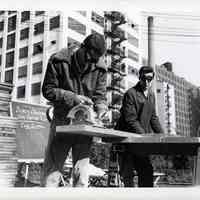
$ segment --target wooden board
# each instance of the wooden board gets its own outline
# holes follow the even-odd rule
[[[136,134],[127,132],[119,131],[118,131],[111,129],[102,128],[86,125],[63,125],[61,126],[57,126],[56,128],[56,132],[58,133],[71,134],[75,134],[89,136],[101,137],[112,138],[120,138],[133,137],[131,136],[137,137],[141,137],[141,135]]]
[[[149,134],[141,135],[134,133],[127,132],[110,129],[95,127],[87,125],[64,125],[60,126],[56,126],[56,133],[73,134],[84,135],[89,136],[93,136],[105,138],[110,138],[113,140],[110,142],[119,143],[117,142],[124,143],[195,143],[200,144],[200,138],[196,137],[175,136],[171,136],[162,134]]]

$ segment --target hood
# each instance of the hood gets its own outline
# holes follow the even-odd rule
[[[58,52],[53,55],[52,54],[52,59],[56,61],[61,61],[69,63],[71,63],[71,57],[76,51],[79,47],[75,46],[73,46],[69,48],[64,48],[62,49]],[[105,63],[103,57],[100,57],[98,62],[95,65],[94,63],[92,69],[95,69],[97,67],[102,69],[106,71],[107,71],[107,68]]]
[[[59,61],[62,61],[70,63],[71,57],[75,51],[79,48],[77,45],[75,45],[69,48],[64,48],[59,51],[52,56],[52,59]]]

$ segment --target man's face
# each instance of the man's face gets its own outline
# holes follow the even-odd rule
[[[98,53],[95,49],[89,49],[87,52],[87,61],[91,63],[97,63],[99,59],[102,55]]]
[[[152,85],[152,81],[154,76],[152,72],[150,73],[146,73],[141,76],[140,80],[140,84],[143,90],[144,91],[148,90],[151,86]]]

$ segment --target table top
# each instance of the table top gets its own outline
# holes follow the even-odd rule
[[[108,141],[112,142],[131,143],[195,143],[200,144],[200,138],[196,137],[190,137],[173,135],[159,134],[139,134],[121,131],[116,130],[97,127],[92,126],[88,125],[63,125],[61,126],[57,126],[56,128],[56,132],[61,133],[70,134],[74,134],[90,136],[101,137]]]
[[[143,135],[129,132],[119,131],[112,129],[101,128],[88,125],[65,125],[61,126],[56,127],[57,134],[61,133],[62,134],[69,134],[73,135],[73,134],[89,136],[94,137],[101,137],[103,142],[107,142],[115,144],[124,144],[128,145],[131,151],[140,153],[145,154],[162,154],[167,155],[171,154],[196,155],[198,148],[200,145],[200,138],[196,137],[191,137],[171,135],[161,134],[147,134]]]

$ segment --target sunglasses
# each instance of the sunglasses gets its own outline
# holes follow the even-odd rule
[[[153,80],[153,76],[147,76],[143,75],[141,79],[144,81],[152,82],[151,81]]]

